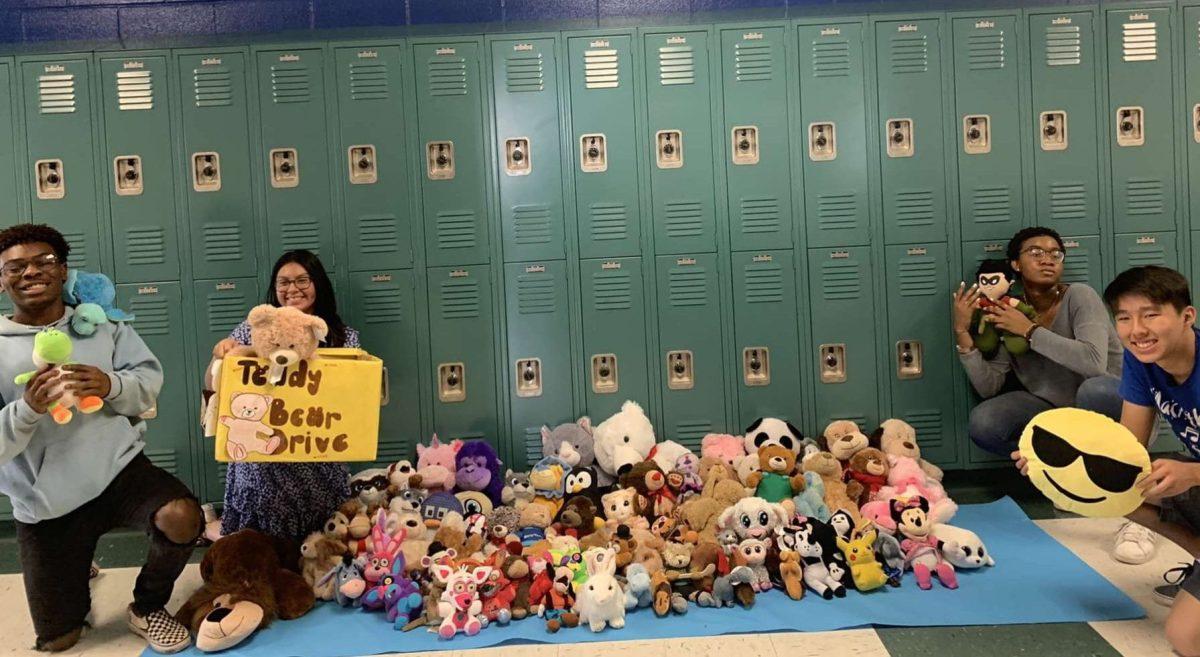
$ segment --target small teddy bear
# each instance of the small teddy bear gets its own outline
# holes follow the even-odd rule
[[[761,470],[751,474],[746,483],[755,489],[756,496],[772,503],[790,501],[793,496],[804,490],[805,482],[803,473],[797,471],[795,453],[780,445],[767,445],[758,449],[757,455]]]
[[[856,453],[852,456],[845,474],[846,481],[856,481],[863,487],[858,499],[860,506],[874,499],[879,490],[888,483],[889,464],[887,456],[880,450],[872,447],[868,447]]]

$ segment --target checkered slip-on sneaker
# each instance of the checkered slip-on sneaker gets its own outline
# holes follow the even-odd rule
[[[131,605],[128,610],[128,626],[136,634],[146,639],[151,649],[159,653],[166,654],[175,653],[185,649],[191,645],[191,639],[188,629],[162,608],[152,612],[144,617],[137,614]]]

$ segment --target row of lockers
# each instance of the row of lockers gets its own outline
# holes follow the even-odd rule
[[[1140,7],[849,18],[838,20],[344,42],[264,43],[238,48],[22,55],[0,62],[0,123],[15,129],[0,135],[0,221],[30,217],[62,228],[73,244],[73,265],[108,270],[170,374],[150,453],[216,499],[222,476],[194,427],[194,382],[210,348],[260,299],[271,258],[283,248],[313,248],[334,271],[341,301],[368,348],[389,362],[393,403],[385,409],[381,461],[411,454],[413,441],[430,433],[493,439],[518,467],[538,449],[537,427],[586,413],[603,419],[628,397],[644,402],[663,436],[691,444],[708,431],[736,431],[758,415],[781,415],[811,429],[845,416],[868,426],[889,415],[916,425],[931,459],[953,467],[980,463],[962,432],[971,398],[956,369],[949,333],[949,289],[982,255],[996,257],[1021,225],[1050,225],[1069,237],[1068,279],[1100,287],[1117,270],[1147,261],[1189,266],[1188,212],[1200,194],[1184,174],[1200,140],[1200,57],[1200,8],[1160,4]]]

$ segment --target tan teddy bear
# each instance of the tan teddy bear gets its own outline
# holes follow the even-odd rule
[[[824,498],[830,512],[834,513],[839,510],[844,510],[852,516],[856,526],[860,517],[859,506],[854,502],[862,495],[862,487],[860,483],[852,480],[849,484],[843,482],[841,465],[834,455],[828,452],[812,452],[804,458],[802,466],[805,472],[815,472],[820,476],[825,489]]]
[[[851,458],[856,452],[869,446],[869,438],[861,431],[855,422],[848,420],[835,420],[828,425],[823,433],[824,448],[840,462],[843,471],[847,468]]]
[[[920,448],[917,442],[916,431],[910,424],[898,419],[888,419],[883,422],[870,437],[873,445],[889,455],[910,457],[916,461],[927,476],[939,482],[943,479],[943,470],[937,466],[922,458]]]
[[[234,356],[255,355],[269,362],[268,381],[277,385],[282,379],[285,368],[294,365],[301,360],[312,359],[318,347],[328,334],[328,327],[322,318],[304,312],[292,307],[275,307],[264,303],[252,309],[247,317],[250,328],[251,345],[237,347],[229,353]]]
[[[759,460],[760,470],[753,472],[745,483],[755,489],[756,496],[772,503],[790,502],[793,496],[804,490],[805,484],[803,473],[796,469],[796,456],[793,451],[783,446],[770,444],[759,448],[756,458]]]

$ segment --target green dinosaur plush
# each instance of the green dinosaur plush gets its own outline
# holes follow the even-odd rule
[[[73,344],[67,333],[53,328],[48,328],[36,334],[32,359],[37,369],[17,375],[14,381],[16,385],[25,385],[36,375],[37,371],[49,365],[57,367],[68,364],[73,350]],[[74,417],[70,409],[75,407],[85,414],[93,413],[103,408],[103,400],[96,396],[78,398],[61,383],[57,383],[58,389],[61,395],[57,401],[52,403],[47,409],[56,423],[65,425]]]

